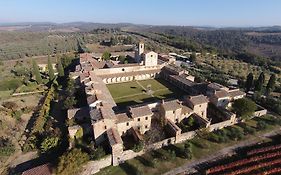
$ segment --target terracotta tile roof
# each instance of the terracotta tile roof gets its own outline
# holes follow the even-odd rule
[[[143,105],[145,106],[131,107],[130,108],[131,115],[133,118],[146,116],[150,115],[153,115],[152,111],[150,109],[147,105]]]
[[[198,95],[196,96],[189,96],[188,99],[193,105],[197,105],[207,103],[209,102],[206,96],[202,95]]]
[[[81,108],[71,109],[67,110],[67,115],[69,119],[74,118],[76,118],[82,116],[88,117],[89,115],[89,111],[88,107],[85,107]]]
[[[111,129],[107,130],[107,135],[110,145],[120,144],[124,144],[123,143],[122,139],[117,130],[118,129],[113,128],[109,128]]]
[[[194,111],[192,109],[184,105],[182,105],[182,114],[192,113]]]
[[[243,96],[241,95],[245,96],[247,94],[245,92],[238,90],[240,89],[234,89],[236,90],[231,90],[229,91],[229,95],[233,98],[239,96]]]
[[[224,90],[218,90],[220,91],[215,91],[215,92],[214,96],[219,99],[219,98],[223,98],[228,97],[230,96],[228,92]]]
[[[211,83],[208,85],[208,89],[209,88],[216,90],[221,90],[219,89],[223,88],[225,87],[217,83]]]
[[[39,166],[38,166],[30,169],[23,172],[22,175],[52,175],[52,170],[50,166],[50,164],[44,164]]]
[[[162,70],[158,69],[154,69],[156,70],[149,70],[141,71],[129,72],[119,73],[109,74],[99,75],[99,77],[103,78],[107,78],[120,77],[133,76],[145,74],[159,73]]]
[[[170,74],[170,78],[172,78],[172,79],[185,85],[186,86],[187,86],[191,87],[196,85],[197,84],[185,78],[187,77],[185,76],[171,75]]]
[[[128,116],[127,113],[120,113],[122,114],[118,114],[115,116],[116,118],[117,123],[123,123],[134,120]]]
[[[181,131],[181,129],[173,122],[169,119],[167,119],[167,125],[171,127],[171,129],[172,129],[176,132]]]
[[[88,105],[89,105],[97,101],[97,99],[95,95],[92,95],[87,97],[87,101]]]
[[[177,109],[181,108],[181,106],[178,100],[173,100],[171,101],[167,101],[161,104],[165,111],[173,111]]]

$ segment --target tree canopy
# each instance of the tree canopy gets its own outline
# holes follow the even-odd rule
[[[255,84],[255,90],[257,91],[261,91],[263,86],[265,82],[265,76],[263,72],[261,72]]]
[[[52,81],[54,79],[55,75],[54,74],[54,70],[49,56],[48,58],[48,73],[50,81]]]
[[[60,59],[58,59],[58,75],[59,77],[63,77],[65,75],[64,70],[62,63]]]
[[[40,84],[42,83],[42,79],[39,69],[38,65],[35,60],[32,60],[33,68],[33,74],[35,77],[37,83]]]
[[[266,90],[268,94],[273,90],[274,90],[275,85],[276,81],[276,77],[275,74],[272,74],[270,78],[266,87]]]
[[[111,53],[107,51],[103,53],[102,58],[104,60],[110,60],[111,56]]]
[[[242,118],[246,118],[251,116],[257,108],[256,103],[251,100],[246,98],[242,98],[242,99],[235,100],[232,106],[234,111],[235,111],[238,116]]]
[[[252,73],[249,73],[247,77],[247,79],[245,85],[246,92],[250,91],[253,85],[254,78]]]
[[[89,157],[87,153],[81,151],[81,149],[74,148],[60,157],[57,170],[57,174],[62,175],[73,175],[78,174],[79,170],[80,170],[81,166],[89,160]]]

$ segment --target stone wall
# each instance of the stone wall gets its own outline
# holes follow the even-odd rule
[[[127,151],[123,151],[123,153],[121,155],[119,162],[120,164],[127,160],[129,160],[138,156],[140,156],[144,154],[145,152],[146,151],[142,150],[139,152],[135,152],[132,150],[125,150]]]
[[[170,137],[172,138],[168,138],[166,139],[155,143],[147,146],[145,149],[147,151],[159,149],[165,146],[167,146],[171,144],[175,144],[176,142],[176,141],[175,137]]]
[[[187,140],[194,138],[196,135],[196,131],[191,131],[189,132],[183,133],[177,137],[176,143],[181,143]]]
[[[258,110],[254,112],[253,117],[259,117],[267,114],[267,110],[261,106],[258,105],[257,108],[258,106]]]
[[[111,165],[112,163],[112,157],[113,156],[109,155],[108,156],[99,160],[93,161],[89,161],[83,168],[81,175],[85,175],[94,174],[100,171],[100,169],[104,168]]]
[[[230,126],[236,123],[233,123],[233,120],[230,119],[231,120],[228,120],[221,122],[213,124],[212,123],[209,127],[209,131],[212,132],[212,131],[221,129],[225,127]]]

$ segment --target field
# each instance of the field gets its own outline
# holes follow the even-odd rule
[[[182,91],[174,87],[170,84],[166,82],[161,79],[152,79],[148,80],[136,81],[128,82],[124,83],[112,84],[107,85],[108,88],[111,94],[117,105],[121,108],[130,105],[140,104],[141,103],[154,101],[167,98],[178,98],[182,96],[180,95],[183,95]],[[149,85],[152,93],[146,93],[146,88],[147,90]]]

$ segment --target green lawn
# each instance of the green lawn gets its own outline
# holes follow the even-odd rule
[[[183,92],[170,84],[162,80],[155,79],[151,79],[149,80],[136,81],[128,82],[124,83],[112,84],[107,85],[108,88],[113,98],[119,107],[143,103],[162,99],[167,98],[177,98],[182,96]],[[153,92],[151,95],[146,94],[145,90],[148,86],[149,85],[150,85]]]

